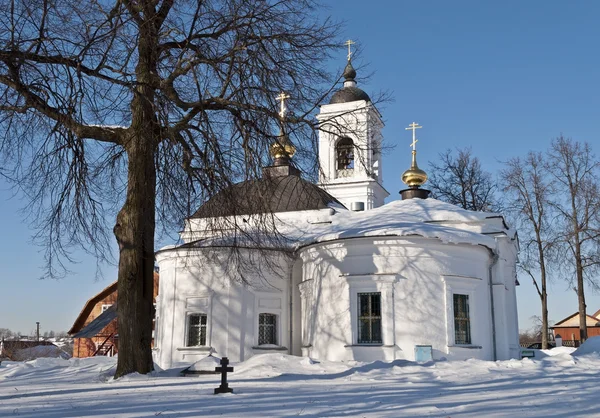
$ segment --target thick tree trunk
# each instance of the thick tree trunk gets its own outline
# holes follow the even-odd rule
[[[118,298],[117,302],[118,316],[119,350],[116,378],[134,372],[145,374],[153,370],[153,363],[151,349],[153,309],[154,238],[155,224],[155,185],[156,177],[152,146],[144,143],[144,138],[131,138],[137,145],[130,147],[129,162],[128,188],[126,201],[117,218],[117,223],[114,230],[119,246],[120,254],[118,280]]]
[[[160,137],[160,130],[156,117],[154,105],[155,94],[153,84],[156,71],[158,35],[156,26],[150,23],[140,26],[138,45],[138,63],[136,67],[137,84],[131,104],[132,123],[127,137],[122,139],[128,158],[128,184],[126,202],[117,217],[117,223],[114,230],[119,246],[120,253],[118,285],[118,313],[119,351],[116,377],[135,372],[144,374],[153,370],[153,362],[151,349],[153,305],[154,238],[155,226],[156,174],[154,159]]]

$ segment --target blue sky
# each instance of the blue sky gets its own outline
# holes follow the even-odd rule
[[[329,1],[329,15],[346,22],[342,37],[356,40],[361,51],[355,63],[367,66],[358,70],[358,85],[371,95],[382,90],[390,91],[394,100],[380,108],[385,121],[384,138],[388,145],[397,145],[386,154],[383,167],[385,186],[391,193],[390,199],[397,199],[401,173],[410,163],[410,133],[403,129],[415,120],[424,127],[419,131],[418,160],[423,169],[444,149],[470,147],[486,169],[494,173],[501,167],[501,161],[534,150],[545,150],[553,138],[561,134],[590,143],[600,154],[600,96],[598,44],[600,40],[600,2],[592,1],[430,1],[380,0],[369,2],[355,0]],[[0,326],[28,333],[34,330],[36,321],[40,321],[42,330],[67,330],[87,299],[116,279],[116,269],[111,266],[104,268],[104,280],[95,279],[95,260],[80,255],[80,263],[70,266],[74,274],[60,281],[42,280],[43,254],[31,241],[31,233],[18,210],[24,205],[0,182]],[[557,277],[550,289],[550,319],[556,321],[578,310],[575,294]],[[539,314],[539,301],[530,280],[521,276],[518,291],[520,327],[530,326],[529,316]],[[600,296],[589,291],[588,308],[592,313],[600,308]],[[331,62],[333,69],[341,70],[345,64],[345,49],[341,45],[338,59]],[[366,82],[360,77],[370,73],[371,77]]]

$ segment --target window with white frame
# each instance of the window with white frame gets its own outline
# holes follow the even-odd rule
[[[453,294],[454,329],[455,339],[455,344],[460,345],[467,345],[471,344],[470,318],[469,309],[469,296],[465,294]]]
[[[187,333],[186,346],[189,347],[202,346],[206,346],[207,336],[207,315],[202,313],[192,313],[187,316]]]
[[[101,307],[101,313],[103,313],[107,310],[113,305],[111,304],[102,304]]]
[[[278,336],[277,321],[277,315],[270,313],[260,313],[259,316],[258,341],[258,345],[264,345],[268,344],[277,345],[278,341],[277,334]]]
[[[381,292],[374,292],[372,293],[358,293],[358,344],[382,344],[381,310]]]

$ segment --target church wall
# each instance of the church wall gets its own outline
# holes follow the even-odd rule
[[[179,364],[191,364],[212,352],[219,357],[227,356],[232,361],[241,361],[257,354],[274,351],[287,353],[289,348],[289,272],[282,278],[264,266],[273,262],[286,266],[287,260],[276,256],[263,265],[256,264],[257,260],[254,256],[253,266],[260,266],[261,278],[256,272],[248,271],[245,277],[250,283],[246,285],[241,282],[236,269],[232,267],[233,261],[224,254],[212,253],[213,258],[208,258],[200,250],[186,251],[158,253],[157,260],[161,271],[158,343],[155,352],[156,362],[163,368],[173,367]],[[277,346],[258,346],[258,313],[277,315]],[[187,338],[189,316],[193,314],[206,314],[206,340],[204,345],[188,347]]]
[[[303,275],[304,281],[312,281],[309,307],[308,323],[303,324],[305,355],[331,360],[362,360],[402,358],[414,360],[414,346],[424,344],[433,346],[433,358],[492,358],[491,313],[488,273],[489,253],[485,248],[471,245],[445,245],[438,241],[415,237],[408,239],[381,239],[365,238],[342,241],[337,243],[316,245],[302,251],[301,256],[304,262]],[[383,345],[375,346],[356,345],[356,327],[353,323],[356,307],[356,293],[363,291],[381,292]],[[472,345],[459,347],[453,344],[453,321],[449,291],[453,288],[470,295]]]

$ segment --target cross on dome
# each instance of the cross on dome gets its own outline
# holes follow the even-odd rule
[[[277,101],[280,101],[280,110],[279,115],[282,120],[283,118],[284,120],[287,109],[285,105],[285,100],[290,98],[290,96],[284,92],[281,92],[276,98]]]
[[[417,124],[419,123],[414,122],[410,124],[409,127],[405,128],[405,130],[412,130],[413,132],[413,140],[410,145],[411,147],[412,145],[413,151],[416,151],[416,144],[418,141],[416,138],[416,129],[422,128],[423,127]]]
[[[347,58],[349,62],[351,59],[352,53],[351,46],[355,44],[355,42],[351,40],[347,40],[344,44],[345,45],[348,47],[348,53]]]

